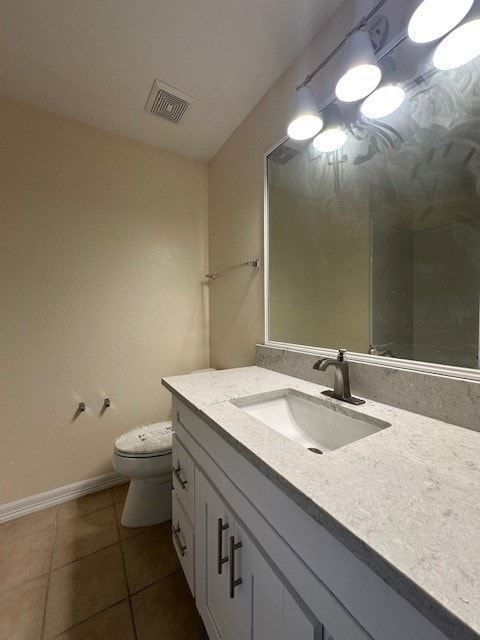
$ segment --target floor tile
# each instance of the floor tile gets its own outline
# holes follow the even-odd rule
[[[20,586],[0,592],[0,640],[40,640],[47,587],[47,576],[45,575]]]
[[[125,501],[128,491],[129,486],[129,482],[123,484],[112,487],[111,490],[114,504],[120,503]]]
[[[0,545],[0,584],[3,589],[26,582],[49,572],[54,535],[54,527],[46,529],[14,539]]]
[[[155,525],[148,531],[123,541],[122,545],[129,589],[131,594],[143,589],[179,569],[180,565],[172,543],[170,523],[166,523],[159,525]]]
[[[116,544],[59,569],[55,570],[51,573],[47,599],[44,638],[52,638],[108,608],[127,597],[127,589],[120,545]]]
[[[111,505],[113,504],[112,496],[109,488],[105,490],[90,494],[61,504],[58,508],[58,522],[62,522],[88,514]]]
[[[148,531],[152,528],[150,527],[133,527],[135,528],[124,527],[121,523],[121,518],[123,510],[124,504],[123,502],[117,503],[114,506],[117,523],[121,541]]]
[[[135,640],[135,636],[131,614],[130,606],[127,599],[85,621],[56,637],[54,640]]]
[[[52,568],[58,568],[116,543],[119,538],[113,505],[81,517],[58,524],[54,543]]]
[[[203,624],[195,606],[194,601],[182,572],[177,572],[131,597],[138,640],[208,640]]]
[[[22,537],[54,526],[57,515],[58,507],[54,506],[49,508],[34,512],[29,514],[0,524],[0,539],[3,545],[12,540],[16,540]]]

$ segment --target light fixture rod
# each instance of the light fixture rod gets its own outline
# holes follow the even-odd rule
[[[319,71],[324,68],[329,61],[339,52],[353,33],[363,28],[374,15],[385,5],[388,0],[380,0],[370,12],[360,20],[356,26],[346,34],[344,38],[330,54],[307,76],[301,84],[297,86],[297,90],[309,84]]]
[[[378,61],[380,62],[386,57],[390,54],[402,43],[407,39],[406,33],[402,33],[399,37],[387,50],[383,51],[381,56],[379,56]],[[336,96],[334,95],[328,98],[325,102],[321,104],[319,111],[323,111],[326,108],[332,103],[336,102]],[[437,73],[437,70],[434,70],[433,73]]]

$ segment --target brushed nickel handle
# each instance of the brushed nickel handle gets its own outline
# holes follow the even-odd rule
[[[222,565],[228,562],[228,556],[222,557],[222,532],[230,527],[228,523],[224,524],[222,518],[218,518],[217,539],[217,571],[220,576],[222,573]]]
[[[235,551],[239,549],[243,546],[242,542],[235,543],[234,536],[230,536],[230,598],[234,599],[234,590],[236,586],[242,584],[242,578],[235,579]]]
[[[188,547],[186,545],[182,545],[178,534],[179,534],[181,530],[180,526],[179,525],[176,529],[172,524],[171,529],[173,535],[173,539],[177,548],[178,552],[181,556],[185,556],[185,551]]]
[[[179,471],[180,473],[181,467],[179,463],[177,468],[173,467],[172,468],[173,472],[175,475],[183,490],[186,490],[186,486],[189,482],[186,480],[182,480]]]

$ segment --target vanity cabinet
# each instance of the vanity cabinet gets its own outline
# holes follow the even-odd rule
[[[423,640],[448,640],[441,632],[375,574],[250,463],[219,433],[184,403],[174,397],[173,492],[172,536],[183,569],[208,633],[210,640],[408,640],[419,638]]]
[[[296,602],[277,574],[256,547],[251,538],[222,500],[215,488],[199,470],[196,474],[196,508],[199,515],[196,521],[196,536],[197,578],[196,601],[211,640],[288,640],[294,637],[298,640],[322,640],[322,625]]]

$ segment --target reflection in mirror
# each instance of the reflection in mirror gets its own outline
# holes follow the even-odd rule
[[[324,154],[314,149],[311,141],[297,142],[288,139],[269,155],[267,165],[268,190],[269,294],[269,341],[332,348],[343,347],[356,352],[478,369],[479,331],[480,240],[480,64],[478,59],[456,70],[403,74],[407,99],[396,112],[380,120],[367,120],[356,107],[341,107],[349,136],[342,149]]]

